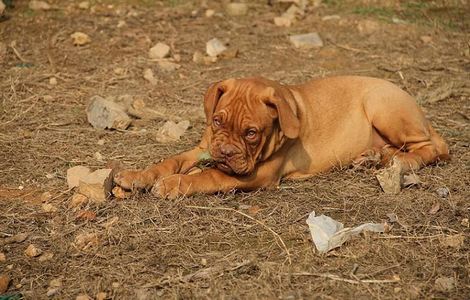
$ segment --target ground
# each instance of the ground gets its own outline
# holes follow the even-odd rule
[[[413,298],[470,299],[470,255],[468,218],[470,214],[469,116],[469,7],[467,1],[324,1],[317,6],[309,4],[304,16],[289,28],[274,26],[273,19],[285,10],[287,6],[266,1],[247,1],[250,8],[246,16],[228,17],[219,1],[90,0],[90,9],[79,9],[76,1],[51,1],[53,10],[35,11],[28,8],[28,1],[18,1],[8,9],[0,24],[0,250],[6,261],[0,261],[0,274],[7,274],[12,280],[7,293],[20,293],[27,299],[45,299],[51,280],[61,279],[55,299],[72,299],[84,293],[92,297],[103,291],[112,299],[196,298],[278,299],[396,299]],[[384,194],[377,182],[374,169],[343,167],[301,182],[283,182],[277,190],[197,196],[168,201],[141,194],[125,201],[112,199],[101,205],[89,204],[85,209],[97,214],[84,221],[69,204],[74,191],[68,189],[65,178],[68,167],[79,165],[101,168],[116,160],[128,167],[142,167],[195,145],[204,126],[204,119],[201,115],[203,94],[210,83],[226,78],[259,75],[287,83],[299,83],[312,78],[341,74],[363,75],[387,78],[416,97],[435,128],[449,143],[453,161],[425,168],[416,173],[423,183],[405,189],[397,195]],[[137,121],[126,131],[95,130],[87,121],[85,109],[91,95],[118,96],[126,94],[143,99],[152,109],[190,119],[192,126],[179,142],[160,143],[155,140],[156,132],[165,120]],[[365,234],[324,255],[316,252],[305,219],[311,211],[327,215],[350,226],[366,222],[383,222],[391,212],[399,219],[387,234]],[[193,63],[194,51],[205,51],[205,43],[215,36],[240,52],[236,58],[222,59],[210,65]],[[181,68],[173,72],[162,72],[155,62],[148,59],[148,49],[158,42],[166,42],[181,59]],[[288,35],[318,31],[324,42],[323,48],[303,50],[292,48]],[[78,31],[88,34],[92,43],[75,47],[69,35]],[[96,240],[84,249],[77,245],[76,237],[84,233],[96,233]],[[24,251],[31,243],[47,254],[33,258],[26,256]],[[5,244],[5,238],[26,232],[29,237],[23,242]],[[158,82],[152,86],[142,75],[146,68],[152,68]],[[450,277],[456,283],[447,290],[435,284]],[[45,212],[42,201],[52,204],[58,211]],[[451,193],[441,198],[435,191],[446,187]],[[216,10],[213,17],[205,17],[207,8]],[[105,158],[98,161],[96,151]],[[323,19],[333,14],[340,18]]]

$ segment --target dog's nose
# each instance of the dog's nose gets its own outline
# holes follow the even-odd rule
[[[236,150],[235,146],[234,146],[230,144],[225,144],[221,146],[220,149],[221,152],[224,156],[229,157],[233,156],[235,154]]]

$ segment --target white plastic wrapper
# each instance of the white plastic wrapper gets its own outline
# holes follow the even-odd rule
[[[384,224],[374,223],[366,223],[353,228],[344,228],[343,224],[325,215],[315,216],[314,210],[309,216],[306,221],[309,227],[313,241],[319,253],[325,253],[340,246],[354,236],[359,234],[364,231],[369,231],[382,233],[386,230]]]

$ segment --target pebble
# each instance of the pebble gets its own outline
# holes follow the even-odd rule
[[[50,10],[51,8],[51,7],[47,2],[43,1],[38,1],[34,0],[29,2],[29,8],[32,10]]]
[[[212,57],[216,57],[227,49],[223,43],[219,40],[217,38],[213,38],[206,43],[206,51],[208,55]]]
[[[52,297],[58,293],[60,289],[58,288],[50,288],[52,289],[48,289],[46,293],[47,298],[48,297]]]
[[[215,13],[215,10],[211,9],[207,9],[205,12],[205,16],[208,18],[212,17]]]
[[[289,38],[292,44],[297,48],[318,48],[323,46],[323,42],[320,37],[318,33],[314,32],[310,33],[297,35],[290,36]]]
[[[178,64],[168,61],[159,61],[158,64],[160,68],[161,69],[166,72],[172,72],[177,70],[182,66]]]
[[[74,166],[76,167],[69,168],[67,171],[67,183],[69,188],[73,188],[78,186],[79,184],[80,179],[86,177],[89,173],[90,175],[91,171],[88,167],[82,166]]]
[[[90,3],[87,1],[83,1],[79,3],[78,6],[81,9],[86,10],[90,8]]]
[[[71,39],[72,37],[73,43],[74,45],[78,46],[82,46],[91,42],[91,41],[90,37],[86,34],[81,32],[76,32],[70,35]]]
[[[0,275],[0,294],[2,294],[6,292],[7,290],[11,280],[9,276],[5,274],[1,274],[3,275]]]
[[[144,70],[143,75],[144,79],[145,79],[153,85],[157,84],[157,80],[154,76],[154,75],[153,71],[149,68],[148,68]]]
[[[170,48],[168,45],[159,42],[149,50],[149,57],[152,59],[162,59],[170,56]]]
[[[0,252],[0,262],[5,262],[6,260],[6,255],[4,253]]]
[[[441,187],[436,190],[437,195],[442,198],[447,198],[450,192],[448,188],[444,187]]]
[[[338,15],[328,15],[323,17],[322,16],[322,21],[337,20],[341,19],[342,18]]]
[[[42,209],[43,211],[48,213],[51,212],[57,212],[58,210],[58,208],[53,205],[49,203],[45,203],[43,204],[42,205]]]
[[[180,138],[190,126],[190,122],[188,120],[184,120],[176,124],[175,122],[171,121],[167,121],[160,129],[156,137],[157,141],[162,143],[179,140]]]
[[[130,118],[125,111],[124,107],[121,106],[113,101],[107,100],[99,96],[93,96],[86,110],[89,123],[96,129],[118,129],[123,130],[127,129],[131,122]]]
[[[53,86],[57,85],[57,83],[58,83],[56,78],[55,77],[51,77],[49,80],[49,84]]]
[[[376,175],[376,177],[383,191],[387,194],[397,194],[401,191],[402,181],[401,171],[402,169],[401,164],[395,159],[390,167],[381,169]]]
[[[228,3],[227,5],[226,3],[225,9],[228,15],[233,16],[239,16],[246,15],[248,11],[248,7],[247,4],[243,3]]]
[[[88,198],[84,195],[77,193],[73,195],[71,200],[69,204],[69,207],[73,208],[74,207],[78,207],[83,205],[87,203],[88,202]]]
[[[33,244],[30,244],[25,251],[25,254],[30,257],[35,257],[39,256],[42,252],[42,250],[38,248]]]

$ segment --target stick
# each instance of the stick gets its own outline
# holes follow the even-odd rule
[[[283,247],[285,252],[286,252],[289,263],[290,264],[292,263],[289,250],[283,240],[278,233],[277,233],[269,227],[262,222],[254,218],[249,215],[239,211],[232,208],[220,207],[214,207],[192,206],[185,206],[188,208],[198,209],[205,210],[217,210],[230,211],[241,215],[255,222],[263,227],[270,232],[279,240]]]
[[[371,279],[369,280],[357,280],[349,279],[338,276],[334,274],[324,273],[314,273],[303,272],[299,273],[284,273],[284,275],[299,276],[310,276],[324,278],[330,279],[336,281],[340,281],[352,284],[371,283],[395,283],[400,281],[400,279],[399,278],[380,280]]]

